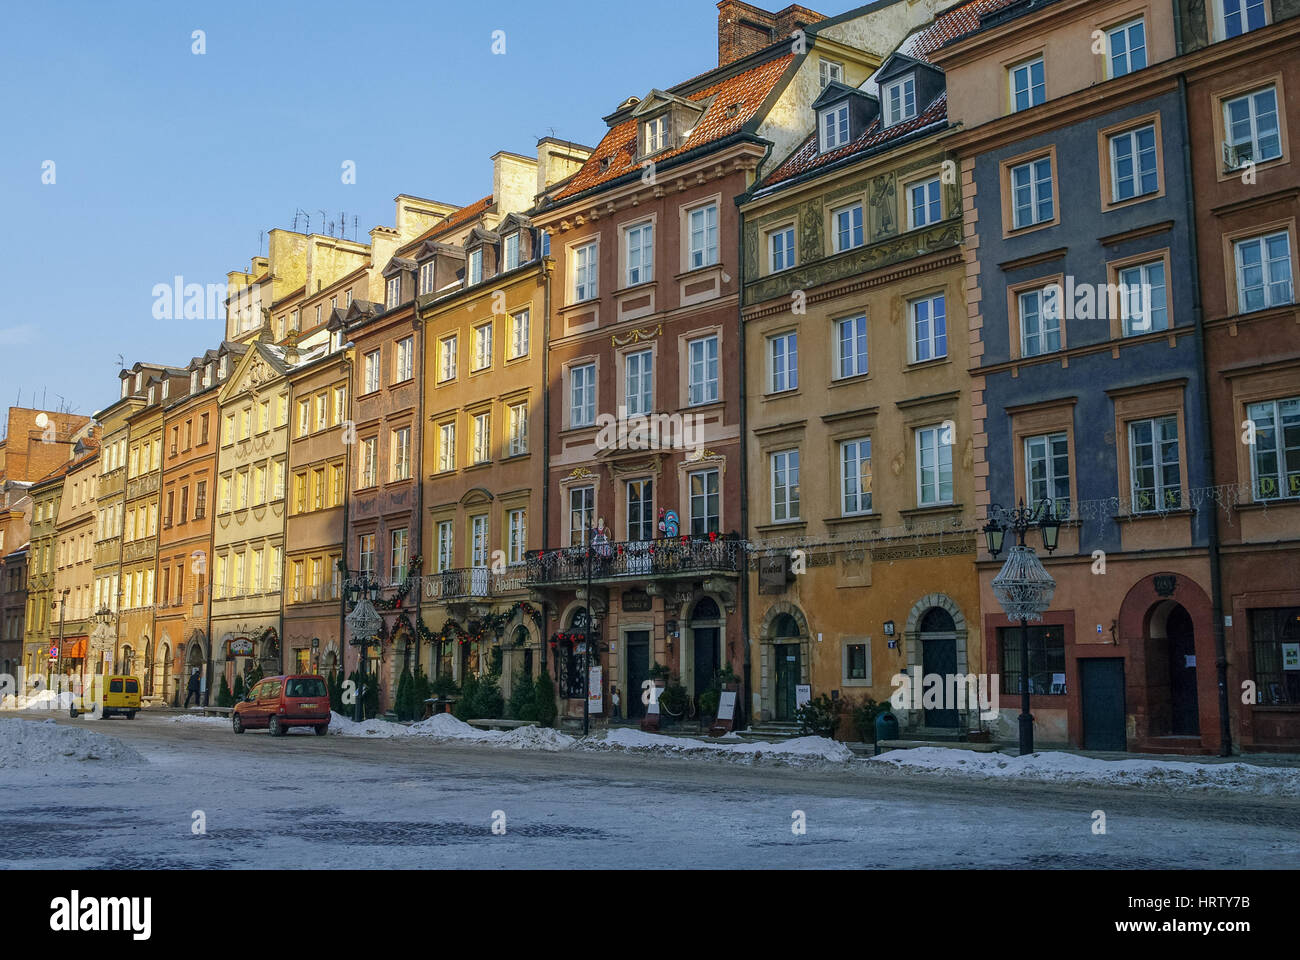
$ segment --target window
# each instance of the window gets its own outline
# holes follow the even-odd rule
[[[1022,292],[1018,294],[1021,335],[1021,356],[1031,357],[1061,350],[1061,324],[1060,297],[1057,286],[1049,286],[1041,289]]]
[[[298,403],[297,434],[300,437],[308,434],[310,429],[310,401],[307,399],[300,399]]]
[[[1027,437],[1024,441],[1027,498],[1031,506],[1048,499],[1052,500],[1054,514],[1059,518],[1069,517],[1070,508],[1068,440],[1066,432]]]
[[[200,519],[204,517],[206,512],[206,480],[199,480],[196,486],[194,519]]]
[[[358,573],[362,576],[368,578],[372,576],[374,572],[375,548],[375,535],[371,533],[362,535],[358,539]]]
[[[1018,112],[1045,102],[1044,62],[1042,56],[1013,67],[1010,71],[1011,112]]]
[[[1161,260],[1122,269],[1118,272],[1121,315],[1124,336],[1129,336],[1168,329],[1167,293],[1164,262]]]
[[[1107,52],[1108,76],[1112,78],[1122,76],[1145,67],[1147,63],[1144,21],[1140,18],[1107,30]]]
[[[346,386],[336,386],[333,393],[334,398],[333,421],[335,425],[342,423],[346,418]]]
[[[842,514],[846,516],[870,513],[872,509],[871,454],[871,442],[868,437],[841,442],[840,453],[842,488]]]
[[[647,541],[654,538],[655,530],[655,520],[653,510],[653,481],[649,479],[631,481],[626,484],[627,504],[627,529],[626,540],[631,541]]]
[[[376,437],[371,437],[363,440],[361,446],[361,470],[360,487],[365,488],[375,486],[377,482],[377,445],[378,441]]]
[[[277,461],[273,463],[273,499],[278,500],[284,498],[285,488],[286,464],[284,461]]]
[[[589,426],[595,423],[595,380],[596,368],[594,362],[570,368],[570,408],[569,425],[572,428]]]
[[[515,509],[508,512],[508,549],[507,562],[511,565],[516,565],[524,562],[527,540],[526,510],[522,509]]]
[[[1259,28],[1267,24],[1266,3],[1262,0],[1222,0],[1222,33],[1225,40]]]
[[[439,381],[443,382],[454,379],[457,373],[457,347],[458,339],[456,335],[452,335],[439,340]]]
[[[437,544],[437,573],[453,568],[453,535],[454,525],[452,521],[442,521],[438,523]]]
[[[799,452],[794,450],[770,453],[770,467],[772,491],[772,523],[798,520],[800,515],[799,484]]]
[[[232,489],[231,484],[232,480],[230,474],[219,478],[219,490],[220,508],[222,512],[227,512],[232,509]]]
[[[1276,88],[1272,86],[1223,101],[1225,140],[1225,166],[1229,169],[1237,169],[1248,161],[1258,163],[1276,159],[1282,155]]]
[[[911,324],[911,340],[913,361],[918,363],[945,357],[947,352],[946,327],[946,307],[944,294],[938,294],[908,302]]]
[[[886,85],[883,98],[883,106],[885,113],[885,126],[890,126],[915,117],[917,113],[914,76],[910,75]]]
[[[598,294],[598,263],[597,258],[598,244],[593,242],[573,249],[573,303],[594,299]]]
[[[392,431],[391,472],[391,479],[395,481],[409,479],[411,475],[411,427],[403,427]]]
[[[643,155],[648,156],[663,150],[667,146],[668,124],[668,117],[666,113],[647,120],[642,124],[643,134]]]
[[[392,531],[391,536],[390,563],[390,583],[399,584],[405,581],[407,569],[408,549],[408,531],[404,529]]]
[[[493,351],[492,347],[493,335],[493,326],[490,322],[474,328],[473,334],[474,350],[474,360],[473,369],[477,371],[491,367]]]
[[[294,494],[295,512],[302,513],[308,509],[308,475],[306,471],[295,473],[294,482]]]
[[[364,393],[370,393],[378,390],[380,386],[380,350],[375,350],[364,355]]]
[[[870,682],[870,668],[867,642],[845,644],[843,677],[844,681],[859,681],[865,684]]]
[[[718,260],[718,208],[716,204],[710,204],[690,211],[689,222],[688,269],[697,269],[716,264]]]
[[[867,322],[864,313],[835,321],[835,362],[836,378],[840,379],[868,374]]]
[[[1151,124],[1110,136],[1109,141],[1111,168],[1111,202],[1120,202],[1140,196],[1156,193],[1159,189],[1159,175],[1155,127]]]
[[[843,82],[843,65],[839,62],[834,61],[823,58],[819,58],[819,73],[820,87],[824,89],[830,82]]]
[[[569,488],[569,528],[571,545],[582,545],[586,543],[586,534],[594,518],[594,487],[590,486]]]
[[[625,355],[624,359],[625,369],[625,403],[627,415],[644,415],[653,411],[653,352],[649,349]]]
[[[1136,513],[1181,508],[1181,493],[1177,419],[1174,415],[1131,422],[1129,428],[1132,511]]]
[[[484,412],[473,416],[473,463],[480,463],[487,462],[491,456],[490,413]]]
[[[467,265],[467,285],[473,285],[480,283],[483,278],[483,260],[481,247],[468,252]]]
[[[647,222],[628,228],[625,232],[627,286],[633,286],[653,280],[653,225]]]
[[[421,265],[419,269],[419,294],[424,295],[434,292],[435,272],[435,261],[431,259]]]
[[[448,422],[440,425],[439,432],[438,466],[439,472],[455,470],[455,422]]]
[[[821,132],[820,152],[825,153],[849,143],[849,108],[846,102],[821,111],[819,127]]]
[[[413,375],[413,338],[408,336],[397,342],[396,347],[396,354],[394,360],[394,382],[399,383],[411,379]]]
[[[720,531],[720,512],[719,494],[720,478],[719,471],[715,469],[690,473],[688,477],[690,502],[690,523],[692,536],[701,536]]]
[[[396,275],[387,279],[386,287],[386,306],[389,310],[395,308],[400,303],[400,275]]]
[[[917,503],[919,507],[949,504],[953,503],[953,474],[952,453],[953,441],[951,429],[948,425],[939,425],[916,430],[917,466]]]
[[[768,392],[772,393],[796,389],[798,385],[798,357],[797,332],[792,331],[767,338],[768,348],[769,387]]]
[[[516,456],[528,452],[528,412],[526,403],[520,403],[509,406],[509,429],[508,456]]]
[[[1029,658],[1028,688],[1030,695],[1065,695],[1067,691],[1064,645],[1064,628],[1058,625],[1028,627],[1027,645]],[[998,627],[998,645],[1001,655],[1001,694],[1021,694],[1022,672],[1022,627]]]
[[[1247,416],[1254,428],[1254,442],[1250,447],[1253,499],[1257,501],[1300,497],[1300,396],[1285,399],[1255,403],[1247,406]]]
[[[769,270],[774,273],[795,266],[794,234],[794,227],[791,225],[772,232],[768,235],[769,253]]]
[[[517,231],[503,237],[503,271],[515,270],[520,264],[520,235]]]
[[[223,598],[229,594],[228,588],[228,557],[224,555],[216,557],[216,568],[213,587],[214,598]]]
[[[199,445],[207,444],[209,437],[209,414],[205,413],[200,417],[200,436]]]
[[[719,397],[718,368],[718,339],[716,334],[689,341],[688,346],[689,375],[688,382],[688,404],[695,405],[716,402]]]
[[[323,392],[315,396],[315,429],[319,431],[327,428],[329,424],[328,420],[329,400],[329,396],[327,392]]]
[[[489,527],[487,515],[478,515],[470,518],[471,526],[471,566],[477,568],[484,568],[488,566],[489,550]]]
[[[863,245],[863,209],[860,203],[837,210],[832,213],[832,229],[835,251],[839,252]]]
[[[511,358],[513,359],[525,356],[529,353],[530,345],[530,311],[526,309],[511,315],[510,330]]]
[[[1012,221],[1014,230],[1054,220],[1053,179],[1051,157],[1042,157],[1010,168],[1010,179],[1012,194]]]
[[[264,504],[267,500],[267,469],[265,464],[259,464],[253,469],[253,501],[254,505]],[[182,504],[186,504],[186,495],[189,490],[183,489]]]
[[[936,177],[907,186],[908,210],[908,224],[910,230],[938,222],[941,218],[941,179]]]
[[[1242,313],[1293,303],[1292,267],[1289,234],[1285,230],[1275,233],[1233,242],[1237,281],[1238,311]]]

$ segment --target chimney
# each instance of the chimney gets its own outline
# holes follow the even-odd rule
[[[718,4],[718,67],[725,66],[790,37],[796,31],[826,19],[822,14],[793,3],[775,14],[739,0],[722,0]]]

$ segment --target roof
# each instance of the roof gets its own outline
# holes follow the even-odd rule
[[[922,43],[915,51],[900,47],[902,51],[918,58],[927,60],[934,51],[978,31],[985,25],[980,21],[1024,0],[973,0],[946,12],[922,32],[926,34]]]
[[[483,198],[457,210],[446,219],[428,230],[400,248],[397,253],[405,253],[424,241],[452,231],[470,221],[482,216],[492,204],[494,199],[491,194]]]
[[[795,58],[795,54],[771,56],[751,67],[732,73],[723,67],[724,76],[719,80],[684,94],[686,100],[707,104],[703,114],[683,142],[674,148],[654,155],[654,163],[660,164],[739,132],[757,113]],[[554,204],[594,189],[640,169],[637,154],[639,119],[630,117],[617,123],[607,132],[586,162],[548,202]],[[784,43],[772,48],[771,54],[790,47]]]

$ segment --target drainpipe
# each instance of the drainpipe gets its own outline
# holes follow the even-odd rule
[[[1214,479],[1214,447],[1209,394],[1210,374],[1205,349],[1204,317],[1201,297],[1194,193],[1187,112],[1186,74],[1178,75],[1179,121],[1184,144],[1183,157],[1183,177],[1186,184],[1186,213],[1195,333],[1194,338],[1197,362],[1201,373],[1199,408],[1205,436],[1201,448],[1202,467],[1206,477]],[[1232,735],[1227,682],[1227,662],[1221,576],[1219,520],[1217,505],[1208,511],[1208,549],[1212,610],[1212,632],[1214,641],[1221,742],[1219,755],[1225,757],[1232,755]],[[1174,4],[1176,39],[1181,53],[1181,16]]]
[[[744,194],[737,198],[737,275],[739,290],[737,317],[739,372],[740,478],[740,510],[742,543],[748,543],[749,528],[748,434],[746,363],[746,340],[743,315],[745,285],[744,280],[745,248],[743,224],[744,220],[740,207]],[[741,629],[744,654],[741,717],[747,717],[751,726],[754,719],[750,712],[753,704],[752,665],[750,630],[749,551],[743,548],[739,551],[742,567],[740,580],[741,618]]]
[[[351,454],[355,441],[354,435],[354,443],[345,443],[345,493],[343,507],[343,540],[341,557],[344,568],[341,573],[348,574],[348,553],[351,540],[349,531],[350,497],[348,493],[352,482],[351,465],[352,461]],[[347,676],[345,658],[347,644],[346,631],[346,604],[347,596],[346,577],[340,577],[339,616],[339,644],[338,659],[339,681],[345,681]],[[345,356],[343,362],[348,374],[346,395],[348,407],[346,420],[352,421],[351,414],[354,401],[354,384],[352,378],[353,363],[351,358]],[[292,404],[289,409],[292,418]],[[347,333],[345,324],[343,334]]]
[[[420,347],[420,356],[417,381],[418,401],[416,420],[420,427],[418,434],[419,452],[412,450],[416,480],[414,524],[415,556],[423,557],[424,490],[423,459],[425,422],[424,415],[425,380],[427,352],[425,329],[426,325],[420,314],[418,286],[419,278],[418,270],[415,277],[416,295],[412,322]],[[416,614],[416,622],[413,626],[415,635],[413,640],[414,648],[415,673],[419,671],[421,660],[421,639],[419,631],[424,567],[422,562],[420,569],[420,576],[415,585],[414,605]]]
[[[213,649],[212,626],[213,604],[212,577],[214,562],[215,511],[209,512],[209,507],[206,502],[204,520],[208,523],[210,530],[204,559],[206,604],[207,609],[205,635],[207,656],[204,671],[206,678],[206,684],[201,694],[203,707],[209,705],[212,696],[215,658]],[[211,408],[213,426],[216,432],[212,457],[211,491],[213,506],[218,503],[217,499],[219,476],[217,468],[220,445],[221,413],[219,403],[214,402]]]
[[[550,550],[550,480],[549,463],[550,441],[550,408],[549,343],[552,318],[552,272],[554,261],[549,257],[541,260],[544,304],[544,322],[542,340],[542,388],[543,440],[542,459],[543,467],[542,490],[543,503],[542,514],[542,550]],[[545,601],[541,602],[542,623],[542,634],[540,638],[540,668],[546,671],[548,643],[545,631],[550,616],[549,603]]]

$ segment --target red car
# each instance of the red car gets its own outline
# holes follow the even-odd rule
[[[293,726],[311,726],[317,735],[324,735],[328,732],[331,710],[325,679],[318,675],[289,675],[264,678],[251,689],[244,699],[235,705],[232,714],[232,728],[237,735],[248,729],[267,727],[273,736],[282,736]]]

